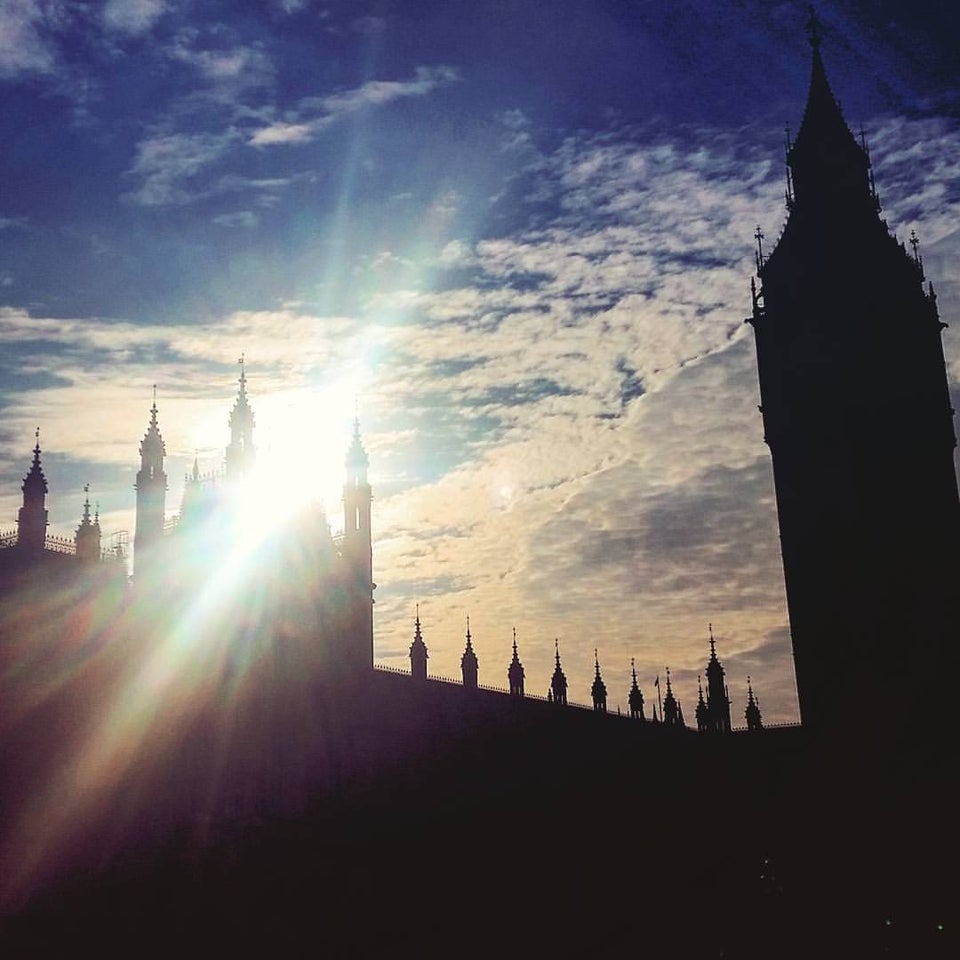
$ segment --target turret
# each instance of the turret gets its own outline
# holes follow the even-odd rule
[[[238,395],[229,416],[229,424],[231,435],[231,441],[227,448],[225,467],[227,482],[237,482],[250,474],[255,464],[255,448],[253,444],[254,414],[247,397],[244,358],[241,354],[239,361],[240,371]]]
[[[644,702],[642,693],[638,685],[635,665],[635,661],[631,657],[632,681],[628,696],[628,702],[631,718],[636,719],[644,720],[643,709]]]
[[[707,685],[706,711],[704,715],[705,724],[701,729],[713,732],[729,732],[731,728],[730,705],[724,678],[725,672],[716,655],[715,640],[710,623],[709,635],[710,656],[706,667]],[[698,716],[698,729],[700,727]]]
[[[466,641],[466,647],[461,659],[461,667],[463,683],[464,688],[471,690],[476,690],[478,686],[478,660],[472,646],[472,639],[470,630],[469,617],[467,618]]]
[[[591,693],[594,711],[599,712],[606,712],[607,689],[601,677],[598,656],[598,652],[595,648],[595,675],[591,689]]]
[[[695,713],[698,732],[705,732],[709,727],[709,711],[703,695],[702,681],[700,675],[698,675],[698,701]]]
[[[557,637],[555,640],[555,669],[552,676],[550,690],[552,696],[552,700],[555,704],[562,705],[567,705],[567,680],[561,666],[559,650],[559,641]]]
[[[507,671],[510,695],[522,698],[524,695],[524,682],[525,674],[524,669],[518,657],[517,641],[516,636],[516,629],[513,627],[513,654],[512,659]]]
[[[362,443],[359,426],[359,420],[355,418],[352,441],[346,457],[346,480],[343,493],[344,517],[344,532],[342,546],[342,554],[350,597],[350,658],[355,668],[373,668],[373,590],[371,512],[372,493],[368,478],[369,460]]]
[[[748,731],[758,731],[763,729],[762,717],[758,702],[754,696],[750,677],[748,674],[748,697],[744,715],[747,725]]]
[[[101,549],[101,531],[99,521],[99,511],[97,510],[92,521],[90,511],[89,484],[85,484],[84,489],[85,497],[81,522],[76,531],[75,537],[76,555],[79,562],[84,564],[96,562],[100,559]]]
[[[139,449],[141,462],[136,478],[136,520],[134,546],[136,563],[141,567],[145,558],[162,538],[164,525],[167,478],[163,468],[165,447],[158,425],[158,411],[156,403],[156,387],[154,387],[154,399],[151,407],[148,427]]]
[[[421,622],[419,616],[419,605],[417,605],[414,638],[409,651],[411,666],[411,676],[416,680],[426,681],[427,677],[427,665],[428,655],[427,648],[423,640],[421,630]]]
[[[17,544],[20,551],[33,555],[40,555],[44,548],[48,519],[48,512],[45,506],[45,498],[48,491],[47,481],[42,469],[38,427],[36,431],[36,439],[31,466],[23,481],[22,487],[23,499],[18,515],[18,537]]]
[[[663,702],[663,708],[662,721],[665,725],[669,726],[684,727],[681,707],[679,701],[675,696],[672,690],[671,679],[669,667],[666,667],[666,691]]]

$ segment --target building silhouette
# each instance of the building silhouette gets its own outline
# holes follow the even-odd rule
[[[1,763],[7,793],[0,837],[0,893],[25,918],[7,926],[10,945],[64,953],[65,944],[129,942],[157,930],[158,944],[189,944],[189,951],[291,951],[306,941],[334,956],[602,952],[600,929],[615,950],[636,948],[639,903],[650,929],[647,948],[693,956],[821,956],[826,941],[837,957],[897,953],[890,926],[906,929],[904,956],[941,949],[935,918],[947,916],[949,897],[939,878],[955,858],[956,777],[945,755],[938,695],[949,677],[954,655],[958,489],[952,463],[954,439],[934,291],[922,287],[923,271],[916,245],[908,253],[882,221],[865,144],[856,140],[842,115],[826,79],[818,28],[811,21],[812,76],[804,118],[795,139],[788,139],[788,221],[768,257],[759,230],[753,316],[764,428],[773,463],[802,727],[766,728],[748,679],[744,733],[738,733],[712,627],[695,713],[698,735],[687,726],[670,670],[645,719],[644,699],[633,663],[628,718],[607,711],[607,689],[595,650],[591,709],[569,704],[559,648],[545,698],[526,692],[515,631],[503,691],[482,687],[468,619],[459,684],[428,676],[428,625],[417,607],[407,673],[374,668],[370,465],[356,422],[345,462],[343,538],[334,538],[321,514],[298,514],[256,543],[257,561],[229,592],[211,590],[245,529],[243,483],[255,466],[253,410],[242,359],[222,474],[204,477],[194,464],[176,517],[167,517],[165,453],[155,396],[136,473],[136,527],[133,583],[114,550],[103,551],[87,490],[74,542],[47,536],[46,483],[38,434],[15,533],[0,538]],[[199,664],[189,696],[163,683],[189,647]],[[57,676],[48,652],[67,643],[75,670]],[[121,720],[138,750],[136,765],[110,727]],[[150,717],[129,690],[160,694]],[[81,798],[59,786],[79,777]],[[97,733],[92,751],[74,731]]]
[[[948,688],[940,683],[955,668],[959,613],[954,594],[960,578],[960,510],[953,458],[955,439],[936,296],[926,281],[915,235],[909,252],[884,222],[865,139],[854,137],[831,90],[822,59],[820,29],[811,16],[812,73],[807,104],[795,138],[787,134],[787,222],[771,254],[765,254],[759,229],[752,323],[755,334],[764,434],[772,456],[786,590],[802,722],[824,728],[860,717],[879,724],[905,709],[930,729],[947,720]],[[931,664],[939,664],[933,690]]]

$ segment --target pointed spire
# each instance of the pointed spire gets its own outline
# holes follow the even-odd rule
[[[848,126],[828,81],[821,53],[822,28],[812,9],[806,26],[812,53],[810,84],[806,106],[799,130],[788,155],[794,205],[798,209],[803,205],[829,212],[835,220],[838,209],[867,211],[875,215],[877,208],[876,198],[870,186],[869,159]]]
[[[643,713],[643,697],[638,684],[635,663],[635,659],[631,657],[631,665],[632,681],[628,696],[628,703],[631,718],[644,720]]]
[[[419,613],[419,604],[416,604],[416,612],[414,638],[409,651],[411,666],[411,674],[414,679],[426,680],[427,672],[428,651],[422,637],[421,624]]]
[[[759,708],[759,704],[754,695],[752,688],[751,677],[748,675],[747,679],[748,683],[748,695],[746,708],[744,714],[748,730],[753,731],[763,729],[762,716]]]
[[[606,712],[606,702],[607,692],[606,687],[601,677],[598,656],[598,651],[595,647],[595,675],[591,690],[592,699],[595,711],[602,712]]]
[[[514,626],[513,631],[512,660],[508,668],[508,678],[510,695],[522,697],[524,694],[524,685],[525,671],[519,659],[517,644],[516,629]]]
[[[31,466],[23,482],[22,490],[25,495],[29,493],[33,495],[45,495],[48,491],[47,481],[43,472],[41,461],[40,430],[39,425],[35,432],[35,445],[33,449],[33,456]]]
[[[247,397],[247,379],[245,369],[245,357],[242,353],[238,360],[240,369],[238,394],[228,418],[228,423],[231,433],[231,440],[226,450],[226,475],[228,480],[238,480],[249,474],[255,464],[255,448],[253,444],[253,431],[255,424],[255,417]]]
[[[466,642],[466,647],[461,659],[461,669],[464,687],[470,689],[476,689],[478,685],[478,659],[472,647],[472,638],[470,628],[469,617],[467,617]]]
[[[74,540],[77,559],[82,563],[94,562],[99,560],[101,547],[100,541],[101,533],[99,523],[99,509],[97,509],[96,518],[91,522],[89,491],[89,482],[83,487],[85,496],[81,521],[76,531]]]
[[[551,682],[551,688],[554,703],[562,705],[566,705],[567,701],[567,680],[561,666],[559,650],[559,639],[555,637],[555,668]]]

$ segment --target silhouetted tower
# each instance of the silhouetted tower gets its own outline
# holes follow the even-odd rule
[[[98,510],[91,521],[89,494],[89,484],[84,486],[85,498],[81,522],[76,531],[75,538],[76,553],[78,560],[82,563],[96,562],[100,559],[101,547],[101,532],[99,522],[99,514]]]
[[[167,480],[163,467],[165,446],[157,423],[156,388],[154,388],[154,399],[150,411],[150,419],[147,430],[139,448],[141,463],[136,479],[136,513],[134,547],[136,562],[142,566],[143,560],[161,539],[163,534]]]
[[[254,414],[247,398],[244,358],[242,355],[238,362],[240,366],[239,389],[237,398],[229,416],[229,425],[231,433],[231,441],[226,450],[225,472],[227,481],[237,481],[248,475],[253,469],[255,462],[255,449],[253,443]]]
[[[706,723],[705,730],[713,732],[729,732],[731,728],[730,703],[725,681],[725,672],[716,655],[715,644],[711,623],[709,631],[710,656],[706,668],[707,683],[706,716]]]
[[[567,680],[561,666],[559,650],[559,641],[555,638],[555,669],[552,676],[550,690],[553,702],[559,705],[567,705]]]
[[[428,655],[427,648],[422,638],[421,629],[421,622],[419,616],[419,607],[417,607],[414,638],[409,651],[411,666],[411,675],[414,679],[426,681],[427,675],[427,665]]]
[[[819,27],[811,16],[812,73],[806,109],[795,142],[787,141],[788,219],[774,251],[765,259],[758,228],[757,265],[761,288],[753,284],[753,316],[765,438],[772,455],[784,570],[801,713],[805,724],[825,727],[845,712],[872,723],[876,703],[895,703],[898,689],[926,689],[904,672],[935,664],[940,678],[955,672],[960,511],[953,459],[955,440],[936,299],[931,286],[924,290],[922,262],[891,235],[881,217],[867,147],[853,136],[830,89],[821,56]],[[946,682],[932,699],[947,709]],[[910,637],[909,657],[902,651],[905,637]],[[916,712],[931,725],[927,709]]]
[[[476,690],[478,686],[478,659],[472,647],[472,640],[468,616],[467,620],[466,639],[465,650],[461,658],[461,667],[463,686],[467,689]]]
[[[645,720],[643,712],[644,701],[642,693],[638,685],[634,659],[631,657],[632,679],[632,683],[628,695],[628,704],[631,718],[636,719]]]
[[[671,680],[669,668],[666,669],[666,691],[663,702],[663,708],[662,721],[665,725],[681,727],[685,725],[683,720],[682,711],[679,701],[675,696],[672,690]]]
[[[601,677],[598,656],[598,652],[595,648],[595,675],[591,689],[591,693],[594,710],[598,712],[606,712],[607,689]]]
[[[763,729],[762,718],[758,702],[755,698],[752,689],[751,680],[748,675],[748,697],[744,715],[749,732]]]
[[[514,627],[513,632],[513,653],[511,662],[508,668],[508,675],[509,691],[511,696],[524,697],[524,685],[525,671],[518,657],[517,643],[516,638],[516,630]]]
[[[704,699],[701,676],[698,674],[698,701],[695,713],[698,732],[703,732],[707,730],[709,725],[709,711],[706,703]]]
[[[344,516],[343,557],[347,567],[346,574],[350,587],[351,623],[351,665],[356,668],[373,668],[373,591],[371,511],[372,495],[368,477],[369,460],[361,441],[359,420],[355,418],[352,442],[346,457],[346,481],[343,494]]]
[[[35,555],[41,554],[44,548],[48,519],[48,512],[45,506],[45,498],[48,491],[47,481],[42,469],[38,427],[35,435],[36,439],[31,466],[23,481],[22,487],[23,499],[18,514],[18,548],[23,552]]]

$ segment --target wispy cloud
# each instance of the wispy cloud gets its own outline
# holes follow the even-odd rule
[[[449,66],[416,67],[415,77],[405,80],[370,80],[358,87],[319,98],[313,97],[302,100],[293,115],[256,130],[248,141],[253,146],[263,147],[281,144],[298,144],[308,142],[321,130],[345,116],[366,108],[381,106],[402,98],[425,96],[439,87],[459,80],[459,73]]]
[[[108,29],[132,35],[140,35],[150,30],[169,8],[168,0],[106,0],[102,14],[104,26]]]
[[[53,71],[55,66],[55,52],[49,40],[49,32],[55,25],[55,11],[50,9],[50,5],[31,0],[6,0],[0,7],[0,77],[10,77],[22,73],[48,73]]]
[[[129,175],[143,181],[138,189],[126,195],[127,199],[143,206],[156,206],[187,203],[209,193],[209,187],[190,188],[189,182],[201,172],[222,157],[239,136],[237,131],[230,129],[222,133],[206,133],[186,134],[182,133],[160,134],[141,141],[137,148],[137,156]]]

